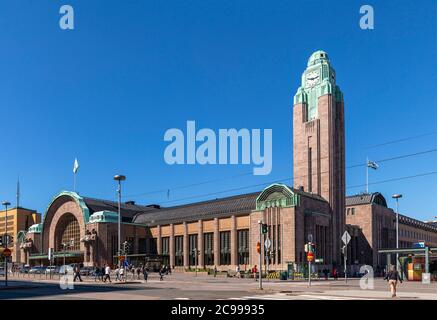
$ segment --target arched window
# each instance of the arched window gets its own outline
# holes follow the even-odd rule
[[[71,214],[65,214],[58,223],[57,227],[57,231],[56,236],[57,235],[56,247],[58,251],[64,251],[63,243],[68,244],[67,251],[80,251],[80,227],[78,222],[76,218]]]

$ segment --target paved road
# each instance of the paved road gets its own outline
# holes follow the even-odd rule
[[[361,290],[357,279],[351,280],[346,285],[343,280],[333,281],[313,281],[311,288],[304,282],[274,281],[264,281],[264,290],[260,291],[257,283],[252,279],[243,279],[201,276],[197,277],[183,274],[174,274],[167,277],[161,282],[156,274],[152,274],[147,283],[136,280],[130,283],[106,283],[96,282],[90,279],[83,282],[74,284],[74,289],[61,290],[58,280],[50,280],[22,278],[12,278],[9,290],[0,285],[0,299],[94,299],[141,300],[173,299],[178,300],[222,299],[227,300],[250,300],[254,299],[275,300],[369,300],[390,299],[386,281],[376,278],[373,290]],[[415,282],[405,282],[399,286],[399,299],[428,299],[437,300],[437,283],[426,285]]]

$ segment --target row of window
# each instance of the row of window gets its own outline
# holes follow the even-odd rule
[[[399,232],[401,237],[407,237],[412,238],[418,240],[422,240],[430,242],[437,242],[437,237],[434,237],[428,234],[426,234],[409,230],[404,229],[400,229]]]
[[[355,215],[355,208],[347,208],[346,211],[346,215]]]
[[[223,231],[219,233],[219,261],[220,265],[231,265],[231,235],[230,231]],[[249,264],[249,230],[247,229],[237,231],[237,240],[238,262],[240,264]],[[204,261],[204,265],[214,265],[214,233],[203,233]],[[198,255],[195,253],[199,254],[198,243],[198,234],[191,234],[188,239],[189,245],[189,265],[193,266],[197,264]],[[175,266],[184,266],[183,256],[184,258],[183,236],[174,236],[174,244]],[[161,245],[162,255],[166,256],[170,256],[170,237],[161,237]]]

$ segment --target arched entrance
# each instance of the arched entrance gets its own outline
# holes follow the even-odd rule
[[[55,245],[56,251],[64,251],[64,245],[68,245],[69,251],[80,251],[80,228],[79,223],[73,214],[69,213],[65,213],[61,218],[58,223],[56,227],[55,236]]]
[[[63,264],[65,259],[65,264],[76,263],[82,263],[84,258],[83,257],[83,252],[81,252],[81,234],[80,225],[74,214],[67,212],[62,215],[56,225],[55,234],[55,256],[57,264]]]

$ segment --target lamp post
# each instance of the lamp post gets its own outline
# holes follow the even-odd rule
[[[120,257],[121,251],[121,181],[127,180],[125,179],[127,178],[123,175],[115,175],[114,178],[115,181],[118,181],[118,187],[117,191],[118,195],[118,257],[117,255],[118,261],[118,266],[121,267]]]
[[[6,201],[5,201],[2,203],[4,207],[5,205],[5,235],[4,239],[5,245],[5,250],[8,249],[8,245],[9,239],[7,231],[8,215],[8,206],[12,205],[11,204],[10,202]],[[7,256],[4,257],[5,263],[5,286],[8,286],[8,265],[7,260],[8,260]]]
[[[402,194],[394,194],[393,196],[392,194],[392,198],[396,200],[396,249],[399,249],[399,203],[398,203],[400,198],[402,198]],[[399,271],[399,253],[396,253],[396,266],[398,273]]]

